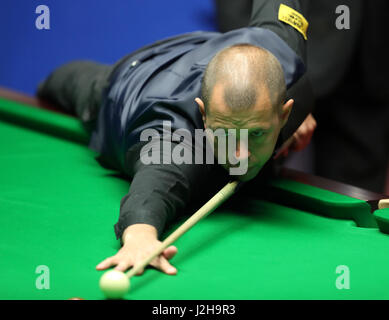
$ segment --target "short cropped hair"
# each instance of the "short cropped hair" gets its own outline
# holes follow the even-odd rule
[[[267,87],[273,108],[278,108],[279,115],[282,107],[286,99],[286,86],[283,71],[281,65],[274,55],[263,48],[249,44],[237,44],[219,51],[211,60],[208,65],[203,76],[201,86],[201,97],[207,111],[212,94],[213,89],[216,83],[221,83],[225,86],[224,95],[224,100],[227,106],[232,110],[246,110],[254,106],[261,95],[261,90]]]

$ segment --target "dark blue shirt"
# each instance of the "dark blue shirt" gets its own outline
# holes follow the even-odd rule
[[[102,154],[122,170],[128,171],[125,161],[125,154],[133,145],[139,142],[140,133],[146,129],[153,128],[162,133],[162,124],[164,120],[170,121],[173,131],[177,129],[186,129],[193,133],[195,129],[203,128],[203,122],[197,105],[194,99],[200,96],[201,80],[206,67],[214,55],[224,48],[237,44],[246,43],[262,47],[271,52],[279,61],[283,69],[286,83],[288,88],[304,73],[304,64],[298,55],[278,36],[273,32],[267,29],[254,27],[249,27],[232,31],[224,34],[212,32],[195,32],[164,40],[132,55],[117,68],[111,78],[111,84],[107,91],[103,106],[100,112],[97,127],[91,138],[90,147]]]
[[[91,137],[90,147],[100,154],[98,161],[103,165],[115,168],[129,175],[132,179],[130,190],[121,200],[119,221],[115,226],[116,238],[121,238],[123,231],[132,224],[148,224],[154,226],[160,236],[167,222],[180,213],[193,213],[193,209],[207,200],[230,179],[225,169],[218,165],[174,164],[157,164],[147,165],[140,161],[140,153],[145,142],[140,142],[140,133],[146,129],[155,129],[162,133],[163,120],[169,121],[172,126],[171,130],[185,129],[191,132],[204,126],[200,112],[194,99],[200,96],[201,79],[208,63],[217,52],[232,45],[246,43],[262,47],[270,51],[279,61],[283,69],[286,83],[288,88],[292,86],[304,72],[305,42],[301,34],[293,27],[280,21],[278,17],[278,11],[281,4],[286,5],[305,15],[308,9],[308,0],[253,0],[253,6],[250,26],[223,34],[214,32],[195,32],[163,40],[142,48],[119,61],[110,76],[110,84],[103,97],[104,102],[100,110],[96,128]],[[310,111],[300,105],[296,114],[292,113],[289,119],[294,118],[294,122],[285,135],[284,140],[294,132]],[[261,174],[255,180],[261,180],[267,170],[262,169]],[[168,151],[162,148],[161,155]],[[292,89],[300,86],[300,81]]]

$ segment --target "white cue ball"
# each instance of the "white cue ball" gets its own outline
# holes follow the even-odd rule
[[[100,279],[99,284],[100,288],[106,297],[110,299],[118,299],[122,298],[128,291],[130,286],[130,282],[128,278],[125,273],[115,270],[111,270],[104,273]]]

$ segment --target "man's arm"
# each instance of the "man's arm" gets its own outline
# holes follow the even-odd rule
[[[117,270],[124,271],[140,262],[160,244],[159,239],[167,222],[171,221],[180,212],[194,204],[201,198],[206,198],[219,184],[215,180],[207,189],[204,184],[210,177],[211,165],[181,164],[144,164],[141,160],[140,155],[143,144],[137,144],[128,152],[127,163],[130,172],[133,177],[129,192],[121,200],[119,221],[115,226],[116,237],[122,241],[123,246],[116,255],[106,259],[96,267],[100,270],[116,265]],[[159,258],[152,261],[151,265],[169,274],[175,274],[175,269],[166,261],[178,251],[174,246],[169,246]],[[161,150],[161,159],[163,159],[163,150]],[[176,144],[172,143],[172,151]],[[221,180],[220,185],[225,182]]]
[[[306,18],[308,14],[309,0],[254,0],[253,3],[252,12],[249,27],[259,27],[269,29],[275,33],[289,45],[304,62],[306,62],[306,58],[305,39],[303,35],[300,31],[305,28],[304,22],[301,26],[300,24],[304,21],[300,21],[297,16],[293,16],[299,20],[293,20],[296,22],[297,26],[294,27],[289,24],[284,22],[279,19],[279,14],[280,6],[284,5],[296,11],[301,15]]]
[[[155,227],[158,233],[158,238],[162,234],[166,221],[173,219],[177,211],[184,209],[192,197],[196,181],[196,176],[202,168],[194,166],[169,164],[155,164],[145,165],[139,158],[135,164],[134,170],[135,174],[131,184],[129,192],[121,199],[119,220],[115,227],[115,232],[118,239],[120,239],[125,229],[130,225],[140,223],[149,224]]]
[[[158,230],[158,238],[162,235],[166,222],[172,220],[178,212],[187,209],[188,204],[196,202],[202,197],[215,189],[211,187],[204,188],[205,184],[211,173],[215,172],[215,166],[207,164],[194,164],[194,154],[195,150],[188,145],[180,144],[180,148],[184,147],[187,148],[187,153],[192,155],[192,164],[176,164],[171,153],[179,144],[175,142],[169,141],[171,145],[168,149],[158,142],[153,146],[160,150],[159,159],[161,159],[162,164],[145,164],[142,158],[148,155],[149,149],[145,149],[146,143],[139,143],[134,146],[127,152],[126,159],[127,172],[133,177],[129,192],[121,200],[119,221],[115,226],[115,232],[118,239],[120,239],[125,228],[132,224],[143,223],[152,225]],[[169,164],[163,163],[162,159],[172,159]],[[217,189],[218,184],[215,180],[214,183]]]

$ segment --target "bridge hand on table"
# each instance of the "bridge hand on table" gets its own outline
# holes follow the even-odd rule
[[[161,243],[157,238],[157,234],[155,228],[148,225],[133,225],[127,228],[123,235],[123,246],[115,255],[108,258],[99,263],[96,268],[98,270],[105,270],[116,265],[115,270],[124,272],[131,267],[135,266],[140,263],[152,253]],[[150,263],[150,265],[163,272],[170,275],[174,275],[177,273],[177,269],[169,263],[169,260],[175,256],[177,252],[177,248],[172,245],[167,248],[156,258]],[[144,269],[142,269],[136,274],[139,275],[143,274]]]

